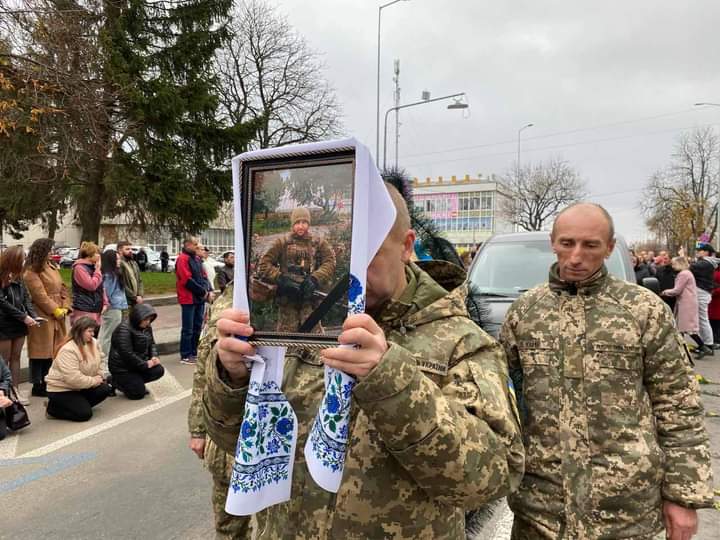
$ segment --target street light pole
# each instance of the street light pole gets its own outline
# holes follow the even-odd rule
[[[378,11],[378,22],[377,45],[377,63],[376,108],[376,152],[375,157],[377,162],[379,159],[379,133],[380,111],[380,73],[381,51],[381,17],[383,9],[401,1],[410,1],[408,0],[393,0],[385,4],[379,6]]]
[[[519,129],[518,132],[517,155],[517,161],[516,174],[518,181],[520,178],[520,174],[521,168],[520,163],[521,141],[521,135],[522,131],[535,125],[533,123],[529,123]]]
[[[718,241],[716,242],[714,247],[718,248],[718,244],[720,244],[720,174],[718,178],[718,183],[717,190],[718,188],[716,207],[716,221],[715,225],[716,229],[715,233]],[[720,107],[720,103],[706,102],[699,102],[694,104],[694,106],[705,106]]]
[[[448,109],[467,109],[469,106],[465,103],[460,102],[460,98],[465,97],[465,92],[434,98],[397,106],[389,108],[385,113],[384,128],[383,157],[383,170],[387,169],[387,123],[389,114],[394,111],[420,105],[454,98],[456,99],[455,103],[448,105]]]

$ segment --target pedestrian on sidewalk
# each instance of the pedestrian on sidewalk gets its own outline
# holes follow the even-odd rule
[[[660,291],[674,288],[675,284],[676,272],[672,267],[671,260],[668,251],[664,250],[659,252],[656,268],[656,274],[659,284]],[[662,298],[672,311],[674,311],[674,306],[677,298],[669,296],[662,296]]]
[[[130,242],[126,241],[122,241],[117,244],[118,253],[121,257],[120,274],[129,307],[143,303],[144,289],[139,267],[134,258]]]
[[[111,392],[111,388],[105,381],[101,371],[100,351],[94,335],[98,327],[97,322],[89,317],[81,317],[75,321],[71,327],[69,336],[58,351],[46,379],[48,400],[47,411],[48,417],[79,422],[89,421],[92,416],[92,408],[107,398]]]
[[[58,268],[50,259],[50,254],[54,241],[47,238],[41,238],[32,243],[25,265],[24,280],[38,316],[48,320],[40,325],[29,327],[29,333],[27,349],[28,354],[33,396],[46,396],[45,376],[48,374],[54,353],[64,341],[67,334],[66,317],[70,308],[70,301],[67,288],[64,284]]]
[[[720,260],[714,257],[715,253],[714,247],[706,243],[699,243],[696,247],[696,261],[690,265],[690,270],[693,274],[695,278],[697,288],[698,304],[699,328],[699,336],[707,347],[702,355],[712,355],[713,336],[711,327],[708,316],[708,308],[712,298],[712,292],[714,288],[714,275],[715,269],[719,266]]]
[[[70,323],[84,316],[91,317],[100,327],[102,320],[102,314],[108,304],[103,285],[103,276],[101,268],[101,258],[99,246],[92,242],[82,242],[78,253],[79,258],[73,262],[72,271],[72,312],[70,316]]]
[[[146,251],[141,247],[138,251],[135,257],[137,263],[139,268],[140,272],[145,272],[147,268],[148,257]]]
[[[22,275],[25,258],[24,251],[21,246],[13,246],[5,250],[0,257],[0,354],[9,368],[12,375],[12,380],[19,384],[20,378],[20,361],[22,349],[30,328],[37,325],[36,314],[29,294],[22,280]],[[23,392],[18,391],[18,398],[23,405],[29,405],[28,396]]]
[[[199,244],[198,255],[202,263],[203,268],[205,272],[206,282],[207,280],[206,287],[208,291],[213,291],[216,278],[216,270],[210,258],[210,252],[208,248],[201,244]]]
[[[217,273],[215,282],[215,286],[220,292],[222,294],[229,283],[233,282],[234,276],[234,270],[235,256],[234,251],[227,251],[222,254],[224,264]]]
[[[209,289],[207,278],[200,259],[197,254],[199,246],[199,241],[197,237],[190,236],[185,239],[182,250],[176,261],[176,288],[178,300],[182,311],[182,322],[180,346],[181,363],[195,366],[197,359],[197,348],[203,321],[205,302],[212,302],[214,295]]]
[[[165,248],[163,249],[160,254],[161,268],[161,272],[165,273],[166,272],[168,271],[169,259],[169,255]]]
[[[108,300],[108,306],[102,315],[102,323],[98,339],[103,356],[102,361],[103,374],[109,374],[108,362],[111,346],[111,340],[113,333],[122,321],[122,311],[128,309],[127,299],[120,275],[120,256],[115,250],[107,250],[101,256],[104,289]]]
[[[160,379],[164,374],[164,369],[160,362],[151,326],[157,315],[153,307],[148,304],[139,304],[131,309],[128,319],[122,322],[113,333],[109,364],[114,387],[123,392],[128,399],[135,400],[141,399],[148,393],[144,384]]]
[[[12,400],[9,398],[10,394],[10,388],[12,387],[13,381],[10,370],[5,363],[0,361],[0,442],[7,436],[7,423],[4,410],[12,405]]]
[[[697,353],[701,356],[707,355],[707,348],[701,337],[698,334],[699,326],[697,290],[694,276],[689,270],[689,263],[686,257],[676,257],[672,259],[672,268],[677,274],[674,287],[670,289],[661,290],[661,297],[673,297],[677,299],[675,304],[674,313],[677,329],[680,333],[688,335],[697,345]]]
[[[713,349],[717,349],[720,348],[720,267],[715,269],[713,278],[714,286],[712,293],[712,299],[708,309],[708,315],[713,334],[713,340],[714,342]]]

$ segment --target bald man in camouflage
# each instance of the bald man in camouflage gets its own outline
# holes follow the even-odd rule
[[[651,291],[609,275],[604,262],[615,246],[612,219],[601,206],[580,203],[561,212],[554,224],[550,239],[558,261],[550,268],[549,281],[528,291],[512,304],[500,335],[508,358],[509,370],[520,397],[526,455],[526,472],[519,490],[508,498],[515,515],[512,539],[654,539],[659,534],[671,540],[688,540],[697,530],[696,509],[713,505],[711,462],[703,411],[689,359],[666,304]]]
[[[465,303],[467,288],[461,277],[442,286],[411,259],[415,237],[404,200],[393,187],[388,188],[399,214],[394,226],[367,269],[367,313],[347,317],[339,342],[357,344],[357,348],[328,348],[321,353],[289,348],[285,360],[283,389],[298,418],[298,437],[292,481],[292,500],[260,511],[252,518],[256,537],[262,540],[333,539],[351,540],[392,538],[399,539],[465,540],[465,511],[505,495],[519,484],[523,466],[523,451],[517,415],[502,347],[469,319]],[[254,354],[253,344],[232,337],[252,335],[247,313],[230,308],[229,288],[214,305],[207,338],[212,347],[208,350],[206,380],[202,404],[208,436],[229,455],[235,451],[249,384],[247,357]],[[353,392],[352,416],[343,477],[339,491],[333,494],[320,488],[309,475],[302,450],[324,392],[324,364],[358,377]],[[427,271],[442,273],[443,265],[436,261]]]
[[[307,208],[301,207],[293,210],[291,214],[291,232],[275,241],[271,247],[260,260],[258,273],[261,280],[277,285],[276,300],[278,307],[278,318],[276,332],[296,332],[301,324],[307,319],[319,302],[316,293],[332,285],[336,266],[335,254],[326,240],[313,237],[310,232],[311,214]],[[314,331],[321,330],[318,323]]]

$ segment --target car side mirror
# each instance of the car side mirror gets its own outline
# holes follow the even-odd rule
[[[654,277],[644,277],[642,281],[641,285],[659,295],[661,291],[660,290],[660,285],[658,279]]]

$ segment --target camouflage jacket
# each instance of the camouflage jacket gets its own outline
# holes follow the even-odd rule
[[[510,373],[520,398],[526,456],[526,472],[519,491],[508,498],[515,515],[548,538],[649,538],[663,529],[661,509],[663,499],[694,508],[712,505],[710,457],[703,410],[684,345],[674,326],[672,315],[662,300],[648,290],[608,275],[604,267],[586,282],[575,285],[560,281],[555,264],[551,270],[549,283],[534,288],[512,303],[500,336],[508,357]]]
[[[328,286],[334,276],[336,265],[335,255],[327,240],[314,238],[309,234],[303,237],[299,237],[292,233],[277,239],[270,248],[260,260],[258,273],[261,278],[274,284],[282,274],[288,274],[297,281],[302,281],[305,275],[311,275],[317,279],[321,287]]]
[[[474,508],[516,489],[522,475],[524,458],[516,408],[501,346],[466,317],[465,299],[466,287],[462,285],[449,294],[415,265],[408,266],[409,285],[401,298],[387,305],[378,320],[385,332],[390,347],[379,365],[355,387],[348,449],[342,485],[337,495],[325,491],[315,485],[306,468],[302,449],[324,391],[323,367],[317,356],[301,351],[287,352],[283,388],[297,415],[299,428],[291,501],[267,509],[256,515],[260,539],[363,539],[367,538],[464,539],[464,509]],[[213,351],[207,363],[207,387],[203,399],[207,433],[225,450],[233,453],[237,440],[247,388],[231,388]]]

